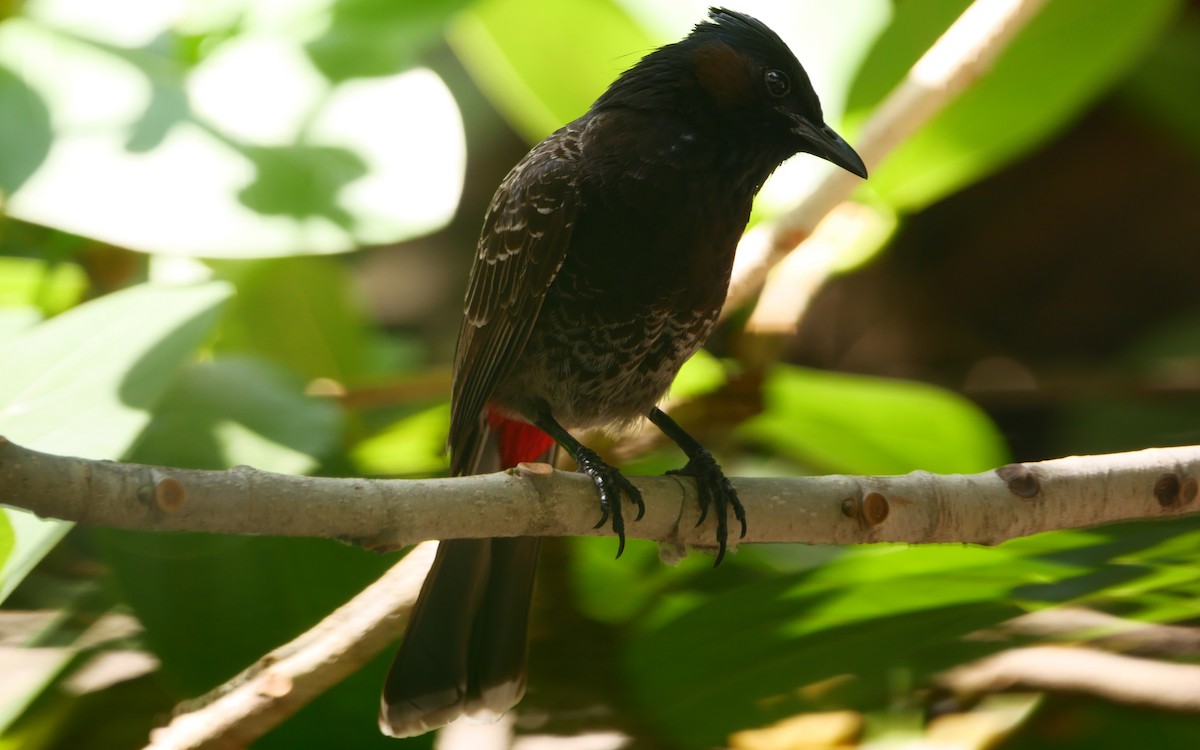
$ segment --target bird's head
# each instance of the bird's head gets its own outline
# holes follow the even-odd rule
[[[813,154],[863,178],[867,177],[867,170],[860,157],[824,120],[820,102],[804,69],[789,48],[777,34],[760,21],[744,14],[721,8],[710,8],[708,21],[698,24],[681,45],[687,48],[700,86],[723,112],[742,119],[750,132],[800,152]]]
[[[854,150],[825,123],[820,102],[804,69],[782,39],[762,22],[744,14],[722,8],[710,8],[708,21],[700,22],[684,40],[658,49],[620,77],[597,103],[600,107],[613,105],[685,113],[698,120],[711,120],[716,127],[724,128],[730,136],[774,160],[774,165],[798,151],[813,154],[865,179],[868,170]]]

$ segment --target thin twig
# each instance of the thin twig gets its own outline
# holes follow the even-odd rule
[[[1083,647],[1051,646],[1034,646],[1009,650],[950,670],[939,678],[939,684],[955,693],[976,696],[988,693],[1014,691],[1054,692],[1091,695],[1113,702],[1187,713],[1200,713],[1200,666],[1179,664],[1108,653]]]
[[[398,639],[433,559],[436,541],[418,546],[379,579],[300,637],[266,655],[248,669],[208,695],[183,705],[169,724],[154,731],[146,750],[229,750],[246,747],[316,697],[357,670],[389,644]]]
[[[915,64],[906,77],[875,110],[854,142],[856,149],[870,170],[875,169],[885,157],[934,117],[961,92],[983,75],[1020,29],[1040,10],[1047,0],[976,0]],[[860,181],[843,170],[831,170],[795,208],[774,220],[760,224],[744,236],[739,246],[726,307],[727,311],[741,306],[761,288],[770,270],[811,235],[825,216],[849,197]]]

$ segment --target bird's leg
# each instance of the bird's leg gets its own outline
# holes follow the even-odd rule
[[[617,557],[621,557],[625,544],[624,517],[622,512],[621,499],[623,493],[638,509],[635,521],[643,518],[645,507],[640,491],[623,475],[615,468],[603,461],[599,455],[579,442],[556,421],[547,408],[543,408],[534,421],[535,425],[552,438],[570,454],[577,464],[580,471],[588,475],[594,482],[598,491],[602,516],[593,528],[601,528],[609,519],[611,513],[612,529],[619,539]]]
[[[728,534],[728,511],[732,509],[734,516],[741,526],[741,537],[745,536],[747,528],[745,513],[736,491],[709,451],[690,435],[663,411],[656,407],[648,413],[649,420],[682,449],[689,459],[687,464],[682,468],[667,473],[694,477],[696,481],[701,511],[697,526],[705,521],[710,507],[714,508],[716,516],[718,552],[714,567],[722,562],[726,550]]]

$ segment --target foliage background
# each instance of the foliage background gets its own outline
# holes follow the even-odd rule
[[[245,464],[292,473],[419,476],[444,472],[447,368],[472,246],[490,192],[529,144],[580,112],[638,54],[681,35],[703,15],[703,3],[611,0],[306,0],[283,3],[248,0],[3,0],[0,15],[0,435],[45,452],[203,468]],[[814,297],[798,336],[764,342],[745,334],[736,315],[681,379],[681,419],[718,452],[730,474],[975,472],[1007,461],[1200,442],[1200,311],[1194,285],[1200,269],[1200,4],[1180,0],[1053,0],[985,78],[876,170],[858,196],[884,230],[872,246],[848,248],[841,272]],[[1029,610],[1071,602],[1150,622],[1193,623],[1200,614],[1200,525],[1183,522],[1046,534],[996,547],[745,548],[718,571],[700,554],[668,569],[650,544],[633,544],[619,562],[608,539],[552,542],[539,582],[527,716],[549,715],[555,729],[618,727],[647,747],[704,747],[796,712],[848,707],[866,715],[868,736],[881,741],[920,732],[932,674],[1009,644],[964,637]],[[76,529],[0,508],[0,748],[137,747],[177,701],[213,687],[349,598],[393,560],[328,542]],[[850,141],[870,110],[967,3],[960,0],[771,3],[730,3],[766,20],[789,40],[811,73],[831,120]],[[1195,721],[1058,696],[1029,699],[1008,747],[1195,747],[1200,737]],[[385,746],[373,719],[387,654],[262,740],[259,747]],[[803,192],[823,166],[803,157],[791,161],[765,191],[758,214],[769,215]],[[630,471],[658,472],[679,463],[673,451],[654,449],[629,460]]]

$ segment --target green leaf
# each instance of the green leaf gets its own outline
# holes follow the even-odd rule
[[[470,0],[424,0],[420,2],[396,2],[392,0],[339,0],[331,3],[329,27],[321,36],[306,45],[306,49],[316,66],[330,79],[339,80],[352,77],[386,75],[408,66],[425,48],[441,41],[442,27],[452,15],[469,4]]]
[[[11,553],[15,547],[16,537],[12,524],[7,514],[0,514],[0,570],[3,570]]]
[[[450,42],[472,76],[499,109],[530,142],[538,141],[554,130],[583,113],[617,75],[659,44],[608,0],[577,0],[567,3],[550,0],[482,0],[463,13],[451,31]]]
[[[694,748],[720,744],[732,730],[762,725],[794,713],[835,707],[863,710],[887,707],[898,683],[913,684],[942,669],[995,650],[998,644],[961,638],[1023,612],[1011,602],[1011,590],[1024,583],[1038,583],[1077,574],[1082,566],[1005,549],[946,546],[915,548],[893,545],[858,548],[816,570],[744,583],[715,595],[689,591],[661,596],[655,611],[643,615],[622,659],[635,698],[648,717],[678,744]]]
[[[46,157],[51,147],[50,117],[46,106],[38,94],[17,74],[4,65],[0,63],[0,152],[5,158],[0,159],[0,207],[6,195],[19,189],[31,175],[35,173]]]
[[[274,648],[301,634],[374,580],[395,560],[327,540],[142,533],[103,529],[88,529],[113,573],[114,586],[145,628],[144,641],[162,661],[162,680],[178,694],[193,697],[224,682]],[[377,697],[388,655],[382,655],[371,666],[332,690],[255,746],[304,747],[386,747],[376,725]]]
[[[1051,0],[998,58],[994,68],[953,101],[946,109],[888,157],[871,175],[870,186],[899,210],[914,211],[997,170],[1063,128],[1133,65],[1170,23],[1181,7],[1179,0],[1150,0],[1133,4],[1123,0]],[[849,119],[860,124],[921,55],[969,3],[965,0],[929,0],[897,4],[895,18],[867,59],[852,90],[848,106]]]
[[[689,579],[712,573],[712,557],[696,554],[689,555],[675,565],[665,565],[660,557],[658,544],[630,538],[620,559],[615,558],[615,541],[610,538],[577,537],[570,540],[572,555],[570,559],[571,588],[575,606],[588,617],[599,622],[615,624],[625,623],[646,612],[664,590],[684,585]]]
[[[1006,461],[1006,449],[995,427],[980,409],[956,394],[925,384],[780,366],[771,371],[764,385],[764,412],[740,426],[739,435],[765,444],[819,470],[855,474],[897,474],[920,469],[937,473],[974,472],[990,469]]]
[[[0,93],[14,97],[0,112],[0,147],[20,157],[0,168],[0,191],[8,192],[6,211],[15,217],[141,251],[214,257],[238,257],[341,252],[363,245],[398,241],[439,228],[450,219],[459,197],[465,161],[462,125],[454,100],[440,79],[429,70],[391,68],[388,74],[367,80],[330,81],[314,66],[305,47],[324,38],[339,6],[329,0],[244,5],[221,12],[180,14],[178,6],[150,0],[124,0],[100,14],[87,1],[30,2],[25,15],[0,22],[0,86]],[[422,24],[416,34],[436,34],[437,25]]]
[[[964,637],[1035,607],[1058,603],[1102,604],[1128,611],[1166,599],[1163,593],[1193,594],[1187,618],[1195,616],[1197,518],[1170,523],[1140,523],[1089,530],[1045,533],[993,547],[876,545],[845,548],[845,555],[798,574],[744,579],[750,571],[723,570],[682,582],[688,587],[659,593],[640,617],[621,658],[632,694],[644,715],[676,744],[692,748],[720,745],[731,731],[767,723],[801,711],[848,709],[872,712],[896,711],[912,700],[912,689],[939,671],[1012,645],[1005,641]]]
[[[367,320],[352,295],[352,281],[348,267],[335,259],[316,257],[296,257],[234,263],[220,262],[213,265],[221,275],[236,285],[238,293],[222,325],[222,337],[217,343],[217,351],[266,357],[306,379],[330,378],[344,383],[364,374],[367,360]]]
[[[1140,114],[1146,115],[1166,131],[1172,134],[1196,156],[1200,158],[1200,98],[1194,96],[1196,81],[1200,80],[1200,19],[1193,13],[1184,16],[1181,23],[1172,26],[1137,68],[1120,93],[1123,101],[1137,108]]]
[[[708,0],[578,0],[569,4],[547,0],[482,0],[461,16],[450,36],[451,44],[481,89],[526,139],[535,143],[560,126],[580,116],[616,77],[658,46],[682,39],[696,23],[707,19]],[[813,4],[765,2],[743,3],[737,7],[764,21],[787,41],[804,65],[820,96],[827,121],[838,124],[852,79],[870,45],[889,19],[892,7],[884,0],[845,0],[839,3]],[[783,165],[766,185],[760,202],[777,210],[793,205],[798,195],[810,190],[830,167],[814,158],[802,156]]]
[[[258,538],[192,534],[159,534],[87,529],[99,546],[120,595],[146,629],[145,641],[163,662],[163,679],[183,695],[196,695],[224,681],[265,653],[308,628],[378,575],[391,562],[384,557],[323,540]],[[166,394],[131,461],[217,468],[244,461],[270,471],[307,471],[337,443],[339,414],[331,404],[303,396],[298,379],[262,362],[245,359],[220,359],[186,367]],[[296,747],[301,737],[323,746],[338,746],[337,733],[356,747],[369,747],[376,739],[372,701],[361,699],[382,681],[381,665],[339,686],[272,734],[272,741]]]
[[[142,463],[216,469],[243,464],[281,473],[299,474],[314,470],[340,441],[341,412],[331,400],[306,396],[303,381],[286,371],[262,361],[233,357],[185,365],[162,397],[138,445],[137,460]]]
[[[149,421],[151,411],[179,366],[193,352],[215,324],[218,307],[231,291],[225,283],[212,283],[188,287],[139,286],[94,300],[0,343],[0,423],[0,435],[31,449],[96,459],[118,459],[127,453]],[[22,510],[2,509],[15,532],[16,544],[0,572],[0,600],[4,599],[71,526],[67,523],[38,519]]]
[[[185,287],[142,285],[96,299],[39,325],[7,341],[0,350],[0,360],[7,364],[0,372],[0,431],[15,442],[38,450],[90,458],[117,458],[125,452],[150,419],[151,409],[180,364],[195,350],[216,321],[218,307],[230,293],[229,285],[217,282]]]
[[[749,0],[738,3],[736,10],[747,13],[765,23],[785,41],[802,64],[822,104],[822,110],[828,121],[835,123],[840,119],[850,87],[872,42],[885,28],[892,15],[892,4],[884,0],[845,0],[835,3],[780,3],[773,0]],[[709,0],[615,0],[629,15],[654,34],[659,43],[673,42],[686,36],[695,24],[708,19],[708,9],[715,4]],[[648,50],[638,52],[639,57]]]
[[[371,581],[391,562],[385,557],[324,540],[242,537],[221,535],[144,533],[86,528],[100,549],[117,591],[145,628],[145,641],[162,661],[163,680],[183,695],[194,696],[227,679],[271,649],[300,634]],[[186,366],[159,401],[153,420],[129,458],[133,461],[203,468],[221,468],[244,462],[275,472],[308,471],[333,452],[339,444],[341,413],[333,403],[303,395],[303,379],[269,363],[247,357],[223,357]],[[363,696],[378,690],[382,664],[336,688],[257,744],[304,745],[369,747],[380,742],[373,716],[376,704]]]
[[[445,444],[449,420],[449,403],[442,404],[401,418],[378,433],[359,442],[352,450],[351,457],[358,471],[365,475],[426,475],[445,472],[449,466]]]
[[[685,362],[670,387],[669,398],[681,400],[695,398],[717,390],[728,381],[724,365],[715,357],[706,350],[701,349]]]

